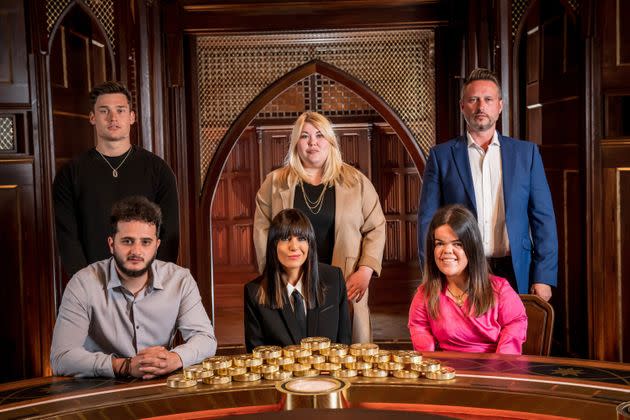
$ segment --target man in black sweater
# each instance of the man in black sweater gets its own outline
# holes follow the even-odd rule
[[[95,127],[97,142],[96,147],[78,157],[63,167],[56,175],[53,188],[57,241],[63,267],[70,277],[87,265],[111,257],[106,240],[109,233],[109,216],[113,204],[122,198],[133,195],[143,195],[160,206],[164,219],[160,234],[161,244],[157,259],[175,263],[178,255],[179,234],[178,195],[174,173],[161,158],[148,151],[132,145],[130,139],[131,125],[135,123],[135,113],[132,109],[130,93],[124,85],[116,82],[106,82],[93,89],[90,93],[91,110],[89,116],[90,123]]]

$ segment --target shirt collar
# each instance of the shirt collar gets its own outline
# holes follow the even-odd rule
[[[471,135],[467,130],[466,133],[467,141],[467,145],[469,148],[474,147],[472,148],[483,149],[476,143],[475,143]],[[495,130],[491,141],[490,144],[491,145],[495,146],[500,147],[500,143],[498,138],[498,134],[496,130]]]
[[[287,292],[289,297],[291,296],[294,290],[298,290],[299,293],[303,296],[304,296],[303,291],[303,283],[301,279],[295,284],[297,285],[294,286],[289,283],[287,283]]]
[[[109,280],[107,286],[108,289],[112,289],[123,286],[120,278],[116,269],[116,264],[114,259],[112,255],[109,262]],[[150,276],[149,283],[147,286],[147,290],[149,291],[153,289],[163,289],[162,282],[160,278],[157,274],[155,259],[151,264],[149,271],[150,271],[149,276]]]

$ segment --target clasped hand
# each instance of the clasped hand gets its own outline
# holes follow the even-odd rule
[[[373,273],[373,269],[369,267],[365,266],[360,266],[357,271],[353,273],[347,278],[346,283],[348,300],[355,302],[359,302],[363,297],[365,293],[369,286],[370,281]]]
[[[150,379],[167,374],[182,367],[182,362],[178,354],[167,350],[161,346],[154,346],[143,349],[135,356],[131,360],[130,374],[135,377],[145,379]]]

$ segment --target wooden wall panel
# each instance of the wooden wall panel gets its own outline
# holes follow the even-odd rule
[[[0,49],[0,103],[21,104],[29,104],[28,69],[25,24],[25,13],[23,0],[4,0],[0,5],[0,45],[3,45]]]

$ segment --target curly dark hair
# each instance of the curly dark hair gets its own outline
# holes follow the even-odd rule
[[[118,201],[113,205],[110,220],[112,237],[118,230],[118,222],[140,221],[146,223],[156,225],[156,234],[159,238],[162,221],[162,214],[159,206],[143,196],[129,196]]]
[[[132,109],[132,97],[130,92],[124,84],[120,82],[114,81],[107,81],[101,84],[100,84],[93,88],[89,94],[90,105],[92,109],[93,109],[99,96],[109,94],[121,93],[125,95],[127,99],[130,109]]]

